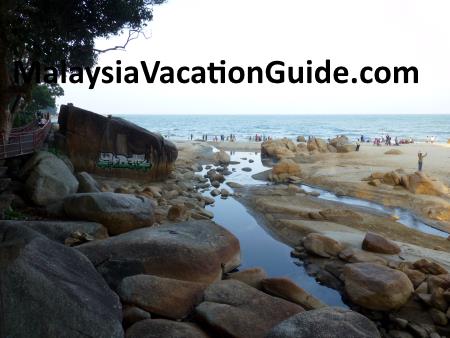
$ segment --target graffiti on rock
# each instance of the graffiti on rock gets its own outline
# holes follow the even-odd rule
[[[126,156],[109,152],[104,153],[102,152],[99,156],[97,163],[97,167],[104,169],[129,169],[147,171],[151,169],[152,165],[149,161],[145,159],[145,155],[132,154],[131,156]]]

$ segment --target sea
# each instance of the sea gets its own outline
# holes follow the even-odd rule
[[[119,116],[151,131],[160,133],[166,138],[174,140],[189,140],[192,134],[193,139],[202,139],[202,135],[208,135],[208,140],[213,140],[216,135],[220,139],[221,135],[227,136],[234,135],[237,140],[248,140],[256,135],[274,138],[288,137],[295,140],[298,136],[313,136],[327,139],[340,135],[345,135],[353,140],[364,135],[365,139],[371,139],[388,135],[402,139],[412,138],[416,142],[423,142],[432,137],[439,143],[446,143],[450,137],[450,115],[434,115],[429,114],[425,115],[121,115]]]

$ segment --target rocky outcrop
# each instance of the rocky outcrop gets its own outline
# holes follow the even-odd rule
[[[6,337],[123,337],[121,305],[117,296],[109,288],[88,259],[76,250],[54,242],[27,227],[7,225],[0,227],[0,236],[3,240],[0,244],[0,299],[2,306],[1,336]]]
[[[370,263],[356,263],[354,264],[348,264],[344,267],[343,274],[345,285],[345,290],[351,301],[367,309],[383,311],[390,311],[399,309],[406,304],[414,290],[411,282],[407,276],[401,271],[391,269],[382,265]]]
[[[288,181],[290,177],[297,177],[301,176],[301,170],[299,164],[290,159],[283,159],[275,165],[272,169],[271,175],[269,175],[269,179],[276,182]]]
[[[264,337],[273,326],[293,315],[304,311],[302,307],[279,298],[273,297],[236,280],[223,280],[210,285],[205,291],[205,295],[204,302],[197,306],[196,311],[199,322],[204,323],[219,336],[252,338],[253,337]]]
[[[206,338],[210,337],[196,325],[192,323],[172,321],[164,319],[149,319],[138,322],[129,328],[126,333],[126,338],[191,338]]]
[[[153,201],[143,196],[105,192],[100,193],[89,193],[77,194],[67,197],[63,202],[65,213],[70,217],[101,223],[106,227],[111,235],[117,235],[138,228],[151,226],[154,222],[154,211],[155,205]]]
[[[422,172],[417,172],[410,174],[406,174],[403,170],[399,169],[397,170],[385,173],[374,173],[364,180],[368,181],[368,183],[374,186],[377,186],[381,183],[394,186],[401,186],[408,190],[412,193],[417,194],[436,196],[444,196],[449,194],[449,188],[444,184],[438,180],[434,180],[424,173]]]
[[[37,153],[25,164],[22,175],[25,180],[25,185],[29,198],[37,205],[42,206],[46,206],[52,203],[59,201],[63,198],[76,192],[78,188],[78,182],[66,163],[51,153],[42,151]]]
[[[265,338],[308,338],[312,337],[317,338],[343,337],[348,338],[379,338],[380,335],[374,323],[364,316],[356,312],[347,309],[329,307],[306,312],[295,315],[284,321],[272,329]]]
[[[271,157],[279,160],[283,158],[291,158],[295,157],[296,145],[290,140],[286,138],[275,140],[270,140],[266,141],[261,144],[261,154],[264,156]]]
[[[203,284],[149,275],[134,275],[123,279],[118,288],[118,294],[123,302],[129,305],[134,305],[155,315],[173,319],[183,319],[203,300],[203,291],[207,286]]]
[[[323,153],[324,153],[328,152],[327,143],[326,141],[320,138],[310,138],[307,143],[307,147],[308,151],[312,152],[317,151]]]
[[[394,242],[387,239],[380,235],[370,232],[366,233],[366,234],[362,244],[362,249],[373,252],[377,253],[388,254],[398,254],[401,250],[399,246]]]
[[[240,265],[240,254],[239,241],[230,232],[210,221],[188,221],[186,222],[136,230],[100,241],[96,241],[76,247],[89,258],[113,288],[116,288],[122,279],[128,276],[140,274],[150,274],[162,277],[198,282],[210,283],[220,279],[223,272],[228,272]]]
[[[59,114],[59,133],[56,137],[58,148],[68,155],[77,171],[85,171],[103,176],[132,178],[159,179],[163,178],[172,170],[173,164],[177,157],[178,151],[173,143],[164,139],[161,135],[153,133],[121,118],[104,116],[69,105],[62,105]]]

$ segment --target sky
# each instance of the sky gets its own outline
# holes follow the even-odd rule
[[[168,0],[165,4],[155,7],[153,20],[145,30],[148,37],[132,41],[124,51],[115,51],[102,54],[99,59],[99,66],[115,66],[117,60],[121,60],[123,66],[138,66],[141,59],[151,63],[157,60],[172,67],[206,65],[212,62],[218,63],[224,59],[229,66],[264,66],[274,60],[281,60],[292,66],[305,66],[308,59],[318,66],[330,58],[332,66],[345,66],[354,73],[364,66],[416,66],[419,71],[419,83],[401,84],[268,84],[148,84],[142,81],[138,84],[97,84],[94,90],[90,90],[88,83],[63,85],[66,95],[58,100],[58,104],[71,102],[77,106],[103,114],[363,114],[450,114],[450,19],[450,0],[382,0],[372,1],[350,0],[280,0],[276,1],[260,0]],[[99,49],[124,43],[125,35],[97,41]]]

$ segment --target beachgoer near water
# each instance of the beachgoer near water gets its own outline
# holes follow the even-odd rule
[[[358,139],[356,142],[356,151],[359,151],[360,147],[360,142]]]
[[[418,170],[421,171],[422,171],[423,163],[423,157],[424,159],[427,155],[427,153],[423,154],[419,149],[418,156]]]

